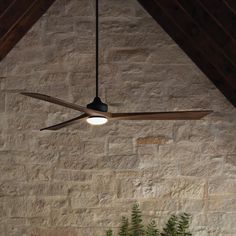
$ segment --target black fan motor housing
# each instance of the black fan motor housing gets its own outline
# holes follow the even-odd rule
[[[107,112],[108,110],[108,105],[102,102],[100,98],[99,97],[95,97],[92,103],[88,104],[87,107],[87,108],[92,109],[103,112]]]

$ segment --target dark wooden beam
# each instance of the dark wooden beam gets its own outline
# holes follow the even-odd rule
[[[51,6],[55,0],[25,0],[19,1],[17,0],[12,3],[2,14],[0,18],[0,62],[7,54],[16,44],[27,32],[33,25],[47,10]]]
[[[0,3],[0,15],[5,11],[6,11],[9,6],[15,1],[17,0],[1,0]]]
[[[224,29],[224,30],[228,32],[235,41],[236,39],[236,26],[235,28],[236,22],[236,17],[235,13],[231,7],[225,2],[221,0],[199,0],[199,4],[201,4],[209,13],[213,18],[219,22]],[[233,0],[235,3],[236,5],[236,1],[234,0]]]
[[[230,8],[234,11],[235,15],[236,13],[236,4],[235,0],[223,0],[228,6]]]
[[[20,2],[22,3],[20,5],[18,1],[14,1],[3,13],[0,17],[0,39],[5,36],[10,29],[15,25],[28,10],[30,10],[35,1],[29,0],[25,0]]]
[[[189,40],[195,44],[212,63],[216,68],[220,74],[222,74],[227,82],[232,88],[236,90],[236,84],[234,81],[236,74],[236,70],[233,64],[223,54],[219,48],[216,44],[214,40],[213,40],[206,34],[186,11],[181,6],[177,1],[173,0],[157,0],[156,2],[159,6],[182,30],[187,36],[186,40]]]
[[[209,41],[216,44],[216,48],[218,46],[219,51],[221,51],[227,59],[231,61],[235,68],[236,66],[236,42],[218,21],[209,14],[201,4],[202,3],[198,0],[177,0],[182,8],[190,15],[194,21],[206,34],[210,38]]]
[[[166,10],[169,8],[163,10],[159,3],[165,1],[153,0],[148,1],[144,0],[138,0],[141,4],[153,17],[163,28],[177,43],[183,50],[209,78],[219,89],[228,99],[236,107],[236,92],[234,88],[228,83],[228,81],[222,73],[220,73],[216,65],[212,62],[212,58],[207,57],[202,47],[199,47],[197,40],[201,39],[195,27],[191,28],[187,28],[190,32],[186,32],[186,28],[183,28],[181,24],[185,25],[184,21],[187,19],[183,15],[179,17],[184,17],[183,22],[181,19],[181,23],[171,16],[176,9],[180,9],[178,5],[172,5],[174,1],[168,1],[171,5],[172,10],[167,14]],[[195,40],[190,39],[195,36]],[[235,82],[231,84],[235,86]]]

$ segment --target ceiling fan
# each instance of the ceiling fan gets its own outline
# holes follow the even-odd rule
[[[212,112],[211,110],[189,111],[182,111],[160,112],[151,112],[129,113],[114,113],[108,112],[108,105],[102,102],[99,96],[99,88],[98,84],[99,74],[99,6],[98,4],[99,0],[96,0],[96,96],[93,101],[85,107],[58,99],[50,96],[38,93],[23,92],[20,94],[34,98],[45,101],[82,112],[82,114],[74,118],[58,124],[54,125],[41,129],[41,130],[58,130],[65,127],[73,124],[79,121],[79,120],[86,119],[87,122],[92,125],[101,125],[105,124],[109,120],[170,120],[197,120],[202,118]]]

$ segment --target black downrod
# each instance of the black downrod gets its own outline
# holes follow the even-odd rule
[[[98,90],[99,86],[98,84],[99,80],[99,0],[96,0],[96,97],[99,97],[99,88]]]
[[[87,106],[88,108],[104,112],[107,112],[108,110],[108,105],[102,102],[100,98],[99,97],[99,0],[96,0],[96,96],[93,101],[89,104]]]

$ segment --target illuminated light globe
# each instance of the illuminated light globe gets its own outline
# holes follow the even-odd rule
[[[104,117],[99,117],[93,116],[95,117],[91,117],[87,118],[86,122],[87,120],[87,124],[88,123],[92,125],[102,125],[106,123],[107,123],[108,119]]]

